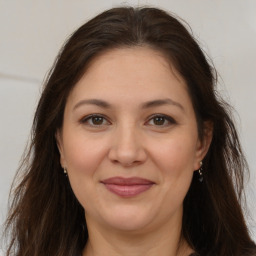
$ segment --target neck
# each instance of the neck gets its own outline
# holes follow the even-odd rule
[[[147,230],[143,232],[139,231],[130,231],[110,230],[109,228],[100,226],[100,227],[95,223],[88,221],[88,225],[89,239],[83,253],[83,256],[139,256],[143,255],[152,256],[188,256],[193,251],[181,236],[181,225],[173,225],[171,226],[167,223],[156,230]],[[93,229],[89,228],[93,226]]]

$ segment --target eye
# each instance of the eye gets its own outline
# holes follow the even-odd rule
[[[95,127],[99,126],[103,126],[111,124],[110,123],[104,116],[96,114],[92,114],[94,115],[90,115],[83,118],[80,122],[83,124],[84,124]]]
[[[165,115],[159,114],[155,114],[157,115],[152,116],[147,123],[148,125],[155,126],[166,127],[176,123],[176,122],[172,117]]]

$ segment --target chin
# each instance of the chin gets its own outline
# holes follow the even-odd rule
[[[106,224],[111,228],[121,231],[130,231],[134,232],[138,231],[142,231],[149,227],[155,218],[155,216],[152,210],[150,211],[144,211],[141,209],[119,209],[118,211],[114,211],[117,214],[113,214],[113,210],[101,218],[105,219],[104,220],[105,224]]]
[[[110,221],[108,224],[114,229],[121,231],[128,232],[141,232],[146,229],[147,225],[148,227],[148,223],[144,218],[143,220],[137,219],[135,220],[131,218],[122,218],[122,219]]]

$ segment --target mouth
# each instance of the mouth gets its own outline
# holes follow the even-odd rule
[[[145,179],[137,177],[126,178],[120,177],[111,177],[113,178],[106,179],[100,182],[109,190],[109,191],[121,197],[126,197],[126,198],[130,197],[134,197],[150,189],[155,183],[152,181]]]

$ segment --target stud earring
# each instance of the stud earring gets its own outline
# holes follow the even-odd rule
[[[200,167],[198,171],[199,177],[200,178],[198,178],[200,182],[203,182],[203,169],[202,164],[203,166],[202,160],[200,163]]]
[[[65,166],[63,169],[64,174],[67,176],[67,170]]]

